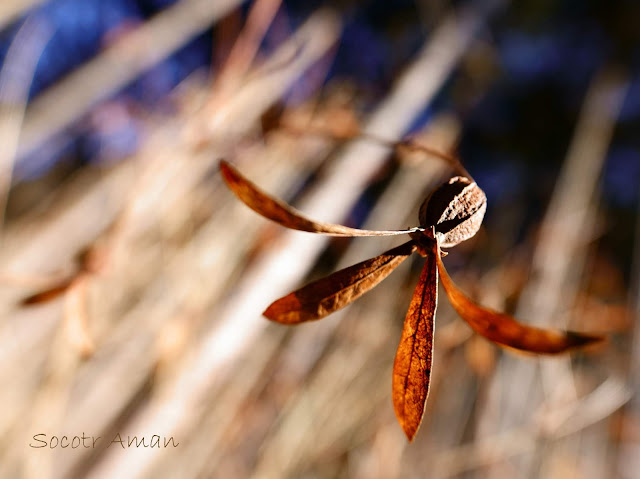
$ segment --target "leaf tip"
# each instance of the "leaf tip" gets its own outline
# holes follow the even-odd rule
[[[49,302],[65,294],[71,285],[72,283],[70,279],[52,287],[28,296],[19,300],[19,305],[22,307],[29,307]]]
[[[279,321],[278,320],[278,316],[274,310],[273,308],[273,304],[270,304],[262,313],[262,315],[267,319],[274,322],[281,322]]]
[[[305,318],[299,307],[292,303],[292,296],[295,297],[293,293],[271,303],[263,312],[262,315],[269,320],[281,324],[292,325],[311,318]]]
[[[592,346],[599,345],[605,342],[606,338],[604,336],[600,335],[587,334],[570,331],[567,331],[566,334],[568,343],[570,348],[573,349],[580,348],[580,349]]]
[[[409,443],[412,443],[414,439],[417,432],[417,429],[408,429],[403,426],[403,429]]]

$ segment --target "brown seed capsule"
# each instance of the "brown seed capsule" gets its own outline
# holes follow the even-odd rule
[[[451,247],[474,236],[480,228],[486,209],[486,196],[476,183],[466,177],[456,176],[435,190],[423,203],[420,209],[419,218],[421,226],[426,227],[435,226],[436,236],[441,247]]]

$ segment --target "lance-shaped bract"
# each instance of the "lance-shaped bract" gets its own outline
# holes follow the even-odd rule
[[[411,301],[404,323],[401,339],[397,350],[393,368],[392,389],[392,395],[395,412],[398,420],[409,440],[413,439],[421,423],[429,390],[433,351],[434,323],[437,305],[437,294],[438,272],[435,256],[436,245],[434,240],[430,253],[426,257],[426,261]]]
[[[377,285],[384,279],[410,255],[416,250],[415,244],[411,241],[378,256],[338,271],[287,295],[271,304],[263,313],[268,319],[285,324],[296,324],[301,322],[320,319],[344,307]]]
[[[19,303],[23,306],[30,306],[42,303],[48,302],[59,297],[67,292],[74,283],[75,277],[71,277],[64,279],[44,290],[38,292],[22,299]]]
[[[319,222],[308,218],[290,206],[268,195],[243,176],[233,167],[225,161],[221,161],[220,167],[223,178],[229,187],[239,199],[252,209],[261,215],[288,228],[302,231],[325,234],[335,236],[345,236],[349,237],[362,236],[389,236],[405,234],[420,231],[418,227],[405,230],[382,231],[357,229],[335,224]]]
[[[574,348],[583,346],[603,340],[601,337],[579,333],[548,330],[525,325],[516,321],[512,316],[485,308],[472,301],[457,287],[448,274],[438,253],[437,261],[442,283],[450,302],[456,311],[471,327],[474,331],[497,344],[523,351],[540,354],[558,354]]]
[[[423,416],[429,388],[433,347],[433,335],[437,301],[437,284],[439,271],[447,295],[455,310],[477,333],[500,345],[534,353],[555,354],[599,341],[601,337],[577,333],[546,330],[520,324],[511,316],[485,308],[473,302],[460,291],[450,278],[441,259],[442,253],[440,248],[453,246],[473,236],[479,230],[486,208],[486,198],[483,191],[470,179],[456,176],[437,189],[425,200],[420,210],[421,228],[397,231],[380,231],[362,230],[310,220],[286,204],[266,194],[227,163],[221,162],[221,172],[228,186],[243,202],[260,214],[289,228],[338,236],[383,236],[407,233],[412,235],[412,240],[383,254],[344,269],[308,285],[274,302],[265,310],[264,315],[271,320],[287,324],[293,324],[321,318],[347,305],[377,285],[415,250],[427,259],[406,316],[403,330],[394,365],[392,395],[397,417],[410,442],[415,436]]]

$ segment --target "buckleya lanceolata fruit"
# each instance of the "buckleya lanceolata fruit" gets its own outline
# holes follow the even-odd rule
[[[464,177],[456,176],[433,191],[421,205],[419,215],[420,226],[424,228],[434,227],[436,237],[441,247],[452,247],[474,236],[480,228],[486,209],[486,197],[484,193],[475,182]]]
[[[429,388],[433,352],[434,326],[438,297],[438,283],[439,279],[452,306],[474,331],[497,344],[518,350],[539,354],[557,354],[600,341],[602,337],[581,333],[543,329],[520,323],[511,316],[479,305],[457,287],[447,272],[442,259],[445,253],[440,249],[451,247],[474,236],[479,229],[486,210],[486,196],[476,183],[464,176],[455,176],[440,186],[422,203],[419,214],[420,227],[403,230],[365,230],[311,220],[281,201],[270,196],[246,179],[228,163],[221,162],[221,173],[229,188],[247,205],[263,216],[292,229],[336,236],[388,236],[406,234],[411,235],[411,240],[379,255],[348,267],[306,285],[273,302],[263,313],[270,320],[289,325],[320,319],[342,308],[376,286],[415,251],[426,259],[406,316],[394,363],[392,378],[392,397],[396,415],[409,440],[415,436],[423,416]]]

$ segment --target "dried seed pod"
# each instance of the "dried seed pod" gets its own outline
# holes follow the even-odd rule
[[[474,181],[457,175],[435,190],[423,203],[420,209],[419,218],[421,226],[426,227],[435,226],[436,236],[441,247],[451,247],[474,236],[480,228],[486,209],[486,196]]]

